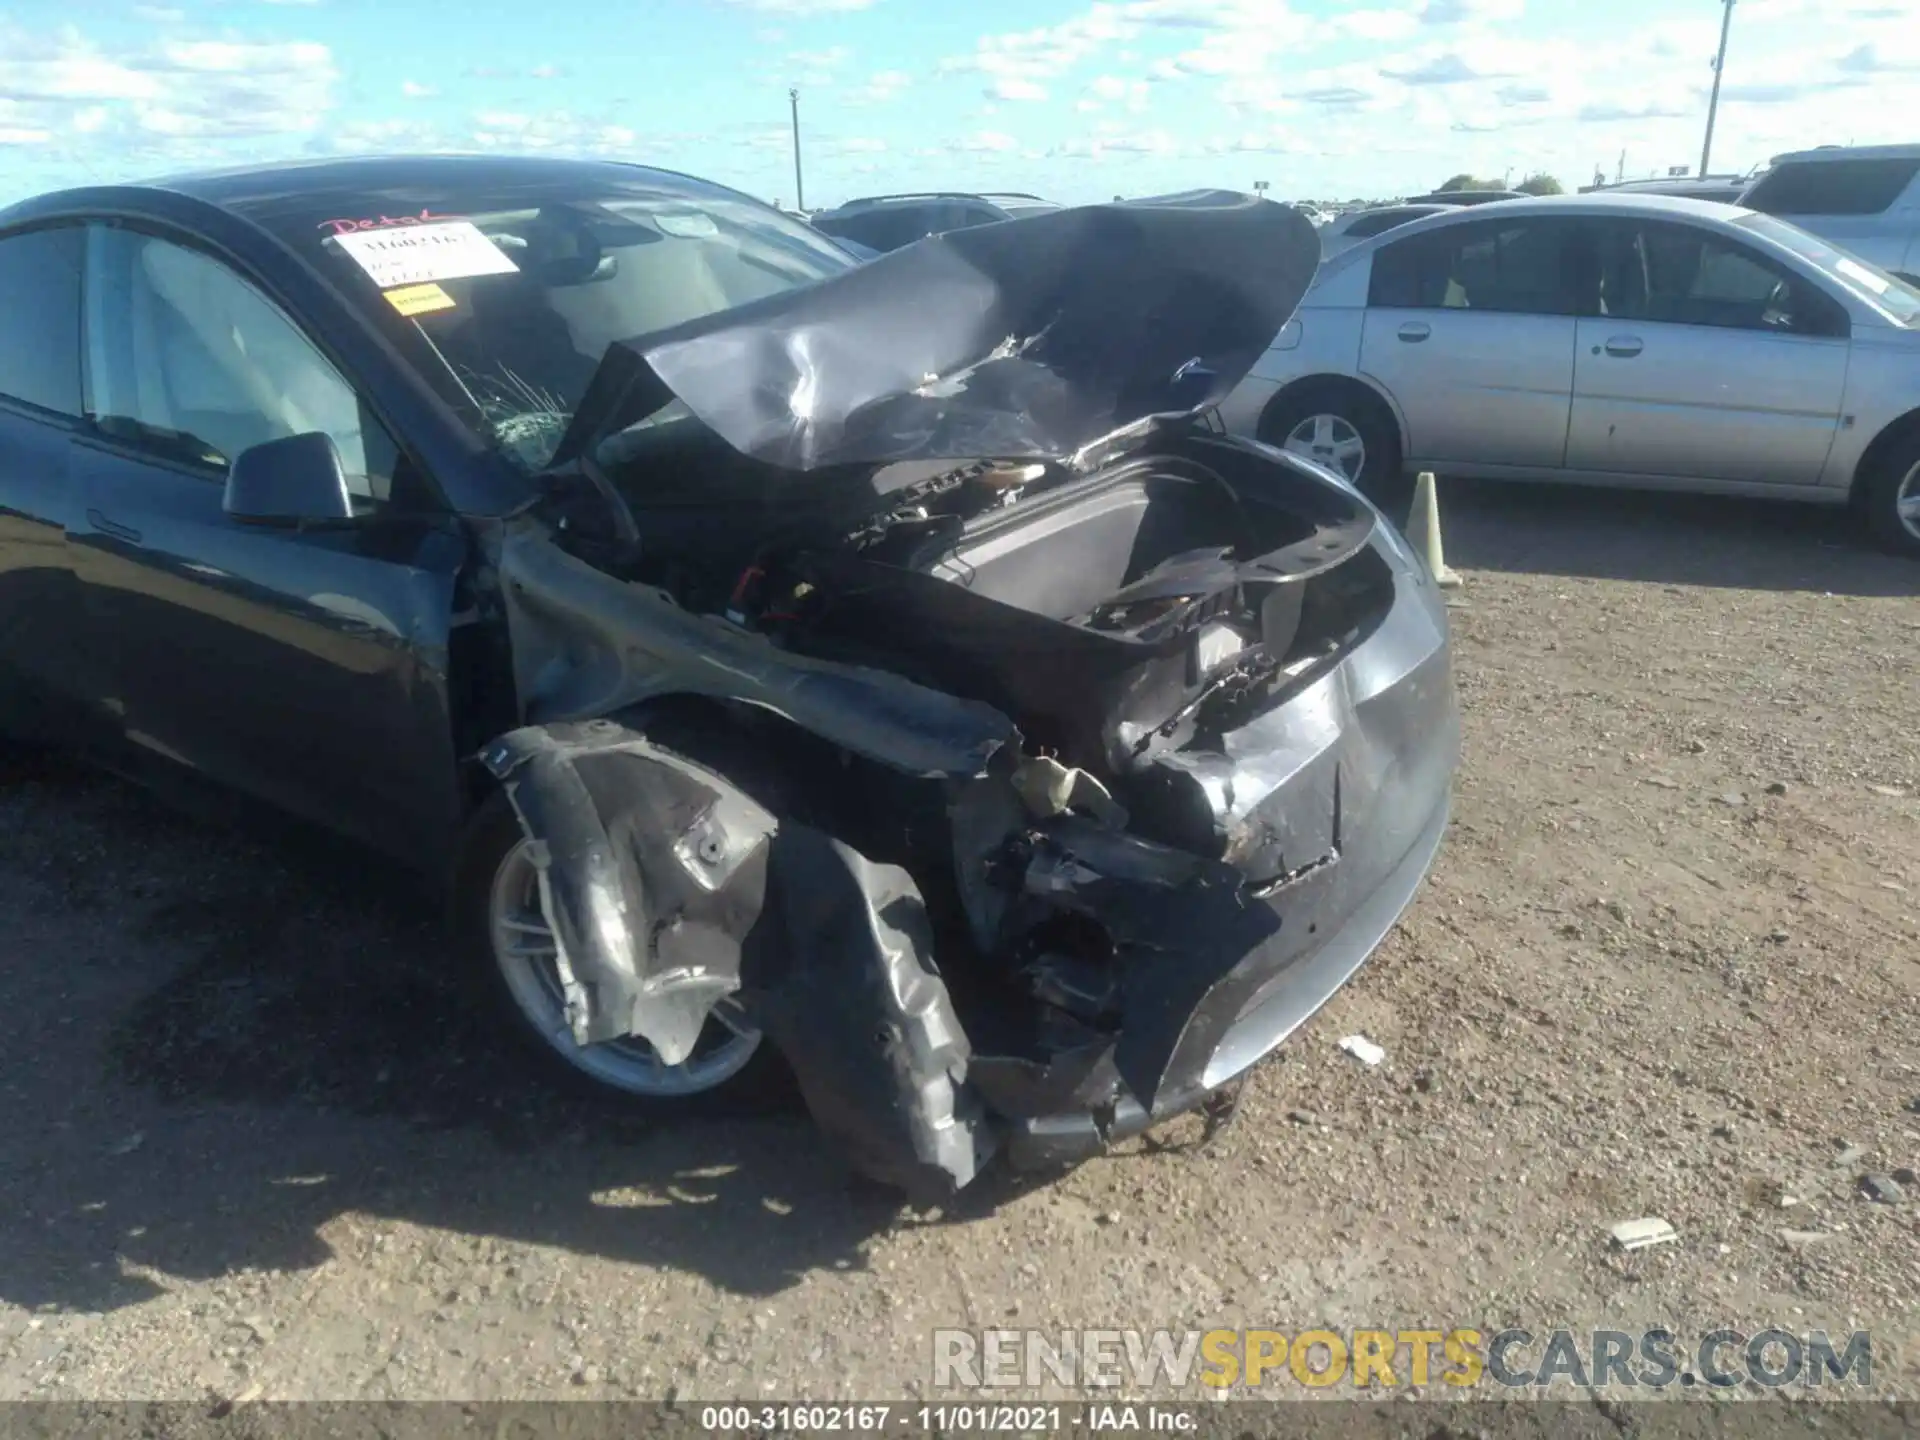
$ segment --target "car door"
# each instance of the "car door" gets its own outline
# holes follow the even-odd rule
[[[72,438],[84,426],[81,360],[81,270],[85,229],[68,225],[33,229],[0,237],[0,728],[10,735],[68,743],[83,748],[111,744],[120,727],[83,627],[68,531],[81,512],[69,469]]]
[[[92,435],[76,444],[72,478],[84,510],[72,536],[88,623],[119,685],[127,741],[139,749],[401,854],[434,860],[457,824],[458,804],[446,681],[454,589],[465,546],[455,521],[413,492],[416,477],[367,403],[274,302],[220,260],[181,244],[125,228],[94,226],[87,238],[85,328]],[[222,509],[228,462],[254,443],[317,430],[334,439],[356,497],[356,519],[320,527],[270,528],[236,521]]]
[[[1838,427],[1849,357],[1848,318],[1843,307],[1809,278],[1718,229],[1656,219],[1619,219],[1595,227],[1598,314],[1580,320],[1568,467],[1586,471],[1793,485],[1818,483]]]
[[[1407,459],[1421,464],[1454,467],[1503,466],[1555,471],[1564,463],[1580,285],[1569,220],[1519,215],[1428,229],[1383,245],[1373,256],[1361,351],[1361,371],[1383,386],[1401,410],[1408,434]]]

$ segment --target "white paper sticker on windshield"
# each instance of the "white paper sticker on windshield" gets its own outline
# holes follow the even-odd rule
[[[1835,265],[1840,272],[1857,283],[1866,287],[1875,294],[1883,294],[1890,288],[1887,280],[1848,257],[1842,256],[1836,260]]]
[[[470,221],[451,221],[442,223],[386,227],[336,236],[336,241],[383,290],[486,275],[517,272],[515,264]]]
[[[664,212],[657,212],[650,217],[658,228],[665,234],[679,238],[712,238],[718,234],[718,228],[711,216],[694,212]]]

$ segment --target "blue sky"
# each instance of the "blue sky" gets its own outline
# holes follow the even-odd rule
[[[1266,180],[1276,198],[1376,197],[1433,186],[1462,168],[1497,177],[1546,169],[1571,186],[1591,179],[1596,165],[1638,176],[1697,162],[1721,7],[1716,0],[983,0],[636,0],[610,5],[368,0],[0,0],[0,202],[54,186],[286,155],[428,149],[603,154],[669,165],[793,204],[787,88],[799,87],[807,202],[815,206],[878,190],[939,187],[1034,190],[1069,202]],[[1781,150],[1819,144],[1920,140],[1920,0],[1738,0],[1714,168],[1744,170]]]

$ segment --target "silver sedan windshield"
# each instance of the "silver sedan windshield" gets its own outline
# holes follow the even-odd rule
[[[1792,251],[1839,283],[1894,316],[1903,325],[1911,327],[1920,322],[1920,291],[1892,274],[1793,225],[1764,214],[1755,213],[1739,218],[1738,224]]]

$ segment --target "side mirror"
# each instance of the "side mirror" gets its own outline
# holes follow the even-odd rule
[[[232,461],[224,493],[223,510],[243,523],[292,526],[301,522],[352,519],[354,511],[339,453],[331,437],[318,431],[265,442],[245,450]]]

